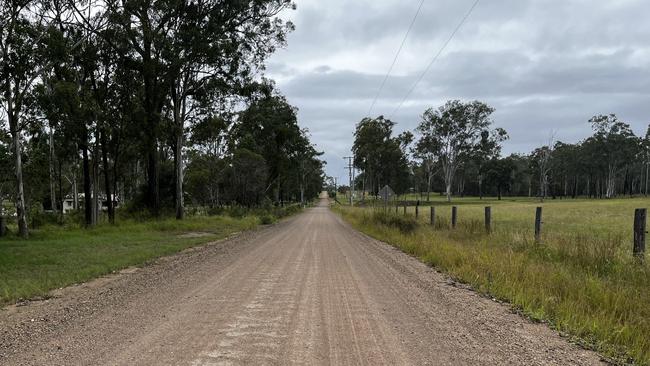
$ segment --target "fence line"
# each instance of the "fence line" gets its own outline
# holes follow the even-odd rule
[[[632,253],[635,258],[642,262],[644,261],[646,246],[647,208],[637,208],[635,211],[633,225],[633,244]],[[534,228],[534,239],[537,244],[542,243],[543,207],[540,206],[535,208],[535,216],[533,224]],[[493,232],[492,210],[492,206],[484,206],[484,222],[486,233],[489,234]],[[451,217],[450,228],[454,230],[457,226],[459,215],[458,206],[451,206]],[[436,207],[432,205],[430,208],[430,214],[429,223],[434,229],[436,226]],[[420,204],[418,200],[415,205],[415,218],[418,219],[419,215]],[[408,202],[402,202],[404,215],[408,214],[407,210],[408,206]],[[395,207],[396,214],[400,204],[396,200]]]

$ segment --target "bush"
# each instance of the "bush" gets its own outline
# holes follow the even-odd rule
[[[273,215],[269,214],[265,214],[260,217],[260,221],[262,225],[268,225],[274,223],[276,219]]]
[[[31,228],[37,228],[41,227],[45,225],[59,225],[59,217],[57,213],[49,212],[38,212],[31,215]]]
[[[84,214],[83,210],[79,209],[75,210],[71,210],[64,214],[64,221],[65,225],[76,227],[77,226],[82,226],[84,223]]]
[[[400,232],[405,233],[410,233],[414,232],[418,225],[418,223],[415,217],[409,216],[403,216],[392,213],[382,212],[374,212],[370,215],[363,218],[369,220],[373,223],[378,223],[387,226],[397,228]]]
[[[206,211],[208,216],[213,216],[222,215],[224,212],[224,208],[222,207],[209,207]]]
[[[247,215],[249,211],[247,208],[240,206],[233,206],[228,209],[227,215],[231,217],[236,218],[242,218]]]

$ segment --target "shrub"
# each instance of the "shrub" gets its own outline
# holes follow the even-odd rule
[[[272,212],[274,216],[278,218],[282,218],[297,213],[301,211],[301,209],[300,205],[286,205],[288,206],[279,207],[275,207]]]
[[[233,206],[229,208],[227,212],[228,216],[235,218],[241,218],[247,215],[247,214],[249,210],[244,207],[240,206]]]
[[[209,207],[206,211],[208,216],[213,216],[222,215],[224,212],[224,208],[222,207]]]
[[[59,217],[57,213],[49,212],[36,212],[31,215],[31,224],[32,228],[37,228],[41,227],[45,225],[59,225]]]
[[[270,214],[265,214],[260,217],[260,221],[262,225],[267,225],[272,224],[276,220],[274,216]]]
[[[405,233],[410,233],[414,232],[418,225],[418,223],[415,217],[398,215],[397,214],[380,211],[375,211],[369,216],[363,216],[367,221],[368,219],[374,223],[378,223],[387,226],[397,228],[400,232]]]

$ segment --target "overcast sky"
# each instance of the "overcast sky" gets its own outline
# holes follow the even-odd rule
[[[388,115],[397,123],[396,131],[413,130],[426,107],[437,107],[449,99],[482,100],[497,109],[493,117],[496,126],[505,128],[511,137],[504,147],[504,153],[527,152],[548,140],[551,133],[560,141],[576,142],[591,134],[587,119],[596,114],[615,113],[623,120],[631,124],[637,134],[644,134],[650,118],[650,2],[642,0],[591,1],[583,0],[482,0],[399,112],[391,115],[475,0],[425,0],[420,14],[371,115]],[[328,175],[348,181],[342,157],[350,154],[355,124],[365,117],[421,0],[297,0],[297,10],[285,15],[296,24],[296,30],[289,36],[287,48],[280,50],[269,60],[267,72],[293,105],[299,108],[299,123],[310,130],[312,139],[325,154]]]

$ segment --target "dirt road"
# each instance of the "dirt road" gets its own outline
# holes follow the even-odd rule
[[[559,364],[599,364],[600,356],[572,345],[543,325],[534,324],[510,312],[508,308],[454,284],[441,274],[389,246],[357,233],[322,205],[284,222],[230,240],[170,257],[151,266],[62,291],[56,299],[0,311],[0,365],[285,365],[289,364],[360,365]]]

